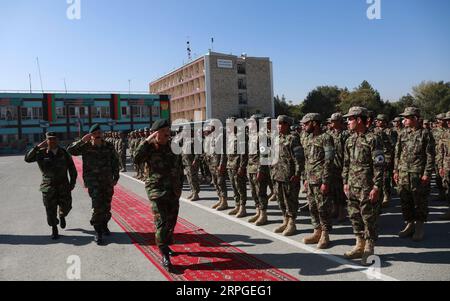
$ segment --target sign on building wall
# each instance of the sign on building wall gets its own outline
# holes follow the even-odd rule
[[[219,59],[218,58],[217,63],[218,68],[233,69],[233,64],[232,60]]]

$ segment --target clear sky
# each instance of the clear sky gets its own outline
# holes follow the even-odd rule
[[[244,52],[251,56],[269,56],[273,62],[275,94],[282,94],[297,103],[304,99],[309,91],[320,85],[336,85],[352,89],[363,80],[368,80],[381,94],[384,99],[395,100],[411,91],[411,87],[425,80],[450,81],[450,0],[381,0],[381,20],[368,20],[366,12],[369,6],[365,0],[144,0],[81,0],[81,20],[68,20],[66,12],[69,5],[66,0],[0,0],[0,90],[29,89],[28,74],[31,73],[33,89],[40,89],[36,58],[40,59],[44,90],[64,90],[64,77],[70,90],[128,91],[128,80],[131,79],[131,89],[135,91],[148,91],[148,83],[187,61],[186,42],[189,37],[193,54],[205,54],[211,46],[211,36],[215,39],[214,50],[238,55]]]

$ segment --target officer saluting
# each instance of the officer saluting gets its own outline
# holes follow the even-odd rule
[[[146,168],[148,168],[147,178],[145,180],[145,185],[147,194],[152,206],[156,228],[155,241],[161,252],[163,266],[169,271],[171,271],[172,265],[170,259],[172,252],[169,247],[173,239],[173,234],[177,221],[179,209],[179,201],[182,191],[182,173],[181,156],[173,153],[170,146],[170,123],[166,120],[159,120],[154,123],[151,129],[153,133],[142,142],[138,147],[135,153],[135,164],[139,164],[146,163]]]
[[[59,223],[63,230],[66,226],[65,218],[69,213],[72,207],[72,201],[71,192],[76,185],[77,173],[73,160],[66,150],[59,146],[57,137],[52,131],[46,134],[46,140],[35,147],[28,152],[25,157],[25,162],[30,163],[37,162],[42,175],[42,181],[40,189],[43,195],[43,200],[46,210],[48,224],[52,229],[52,239],[59,239],[57,224]],[[58,206],[59,208],[59,222],[57,217]],[[70,182],[67,176],[68,172],[70,176]]]

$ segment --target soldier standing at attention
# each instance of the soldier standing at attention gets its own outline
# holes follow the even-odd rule
[[[119,133],[118,142],[118,150],[121,168],[120,172],[125,172],[127,171],[126,164],[126,156],[128,147],[128,143],[127,138],[125,132],[121,132]]]
[[[438,114],[436,117],[437,122],[436,127],[432,130],[432,134],[434,138],[436,145],[436,154],[440,153],[439,152],[439,142],[447,130],[447,124],[445,120],[443,120],[447,117],[445,113],[441,114]],[[436,162],[436,185],[438,189],[439,193],[439,199],[441,200],[445,200],[445,190],[443,186],[443,180],[441,176],[440,175],[439,169],[437,165],[438,162]]]
[[[382,143],[378,135],[368,130],[367,123],[368,114],[367,109],[360,107],[352,107],[344,118],[348,118],[349,129],[353,134],[347,139],[345,147],[345,156],[342,176],[344,183],[344,191],[348,199],[348,210],[354,233],[356,237],[356,245],[352,250],[344,254],[344,258],[351,259],[362,258],[362,265],[368,265],[367,258],[374,254],[374,244],[378,237],[376,224],[378,216],[379,200],[379,194],[383,180],[384,154]]]
[[[293,122],[290,117],[282,115],[278,117],[278,127],[279,135],[272,142],[279,146],[278,160],[271,166],[271,175],[275,192],[283,217],[283,224],[274,230],[275,233],[281,233],[285,236],[290,236],[294,234],[296,230],[296,219],[298,214],[299,204],[298,198],[300,187],[300,177],[304,169],[304,153],[298,137],[290,134],[290,127]]]
[[[177,221],[179,209],[179,201],[182,191],[182,169],[181,156],[177,155],[172,152],[170,140],[170,125],[168,120],[159,120],[154,123],[151,129],[153,132],[144,142],[139,145],[135,154],[135,162],[138,163],[146,162],[146,166],[149,170],[148,176],[145,182],[145,186],[148,197],[152,205],[152,209],[156,228],[155,238],[156,244],[159,248],[162,255],[162,265],[170,272],[172,268],[170,257],[173,254],[169,246],[173,240],[173,234]]]
[[[445,132],[441,137],[439,141],[439,145],[437,159],[437,163],[440,175],[443,180],[443,186],[445,190],[445,198],[449,206],[449,210],[439,219],[444,220],[450,220],[450,110],[442,120],[446,123]]]
[[[76,185],[77,173],[73,160],[66,150],[59,146],[57,137],[52,131],[46,134],[46,140],[35,147],[28,152],[25,157],[25,162],[30,163],[37,162],[42,175],[42,181],[40,189],[43,195],[43,200],[46,211],[48,225],[52,228],[52,239],[56,241],[59,237],[57,224],[60,222],[61,229],[65,229],[67,223],[65,219],[71,210],[72,206],[72,201],[71,192]],[[69,173],[70,180],[66,177]],[[59,210],[59,221],[57,216]]]
[[[109,236],[110,232],[108,228],[108,223],[111,218],[111,204],[115,186],[120,178],[119,171],[119,160],[118,155],[114,148],[114,145],[104,140],[100,125],[96,124],[90,128],[89,134],[85,135],[82,139],[71,144],[68,149],[69,153],[74,156],[82,156],[83,164],[83,177],[84,183],[92,200],[92,215],[90,223],[95,228],[95,240],[99,246],[103,241],[103,234]]]
[[[428,206],[427,199],[429,192],[429,186],[432,174],[435,168],[435,142],[429,130],[419,127],[420,109],[413,107],[407,107],[402,115],[405,119],[405,128],[399,136],[395,152],[394,179],[398,187],[403,215],[405,221],[407,225],[399,234],[399,237],[404,238],[412,236],[414,241],[421,241],[424,237],[424,224],[427,220],[428,212]]]
[[[332,171],[335,152],[334,147],[333,139],[328,133],[324,132],[321,126],[321,118],[320,114],[314,113],[309,113],[304,116],[302,122],[305,126],[306,132],[310,134],[307,139],[305,146],[303,144],[305,160],[305,171],[306,179],[305,183],[310,211],[312,225],[315,233],[303,239],[303,243],[308,244],[317,244],[317,249],[324,249],[328,247],[330,241],[329,237],[329,233],[332,229],[331,215],[332,205],[329,195],[332,176]]]

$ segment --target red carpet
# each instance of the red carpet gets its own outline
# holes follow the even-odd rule
[[[135,245],[161,272],[168,280],[183,281],[297,281],[299,280],[236,248],[181,218],[178,219],[178,223],[175,230],[174,243],[171,247],[180,256],[172,257],[175,273],[168,273],[160,264],[160,253],[154,242],[154,235],[155,229],[151,207],[149,201],[126,189],[120,185],[116,185],[112,206],[113,219],[130,237]],[[75,164],[81,178],[82,172],[81,160],[74,157]]]

